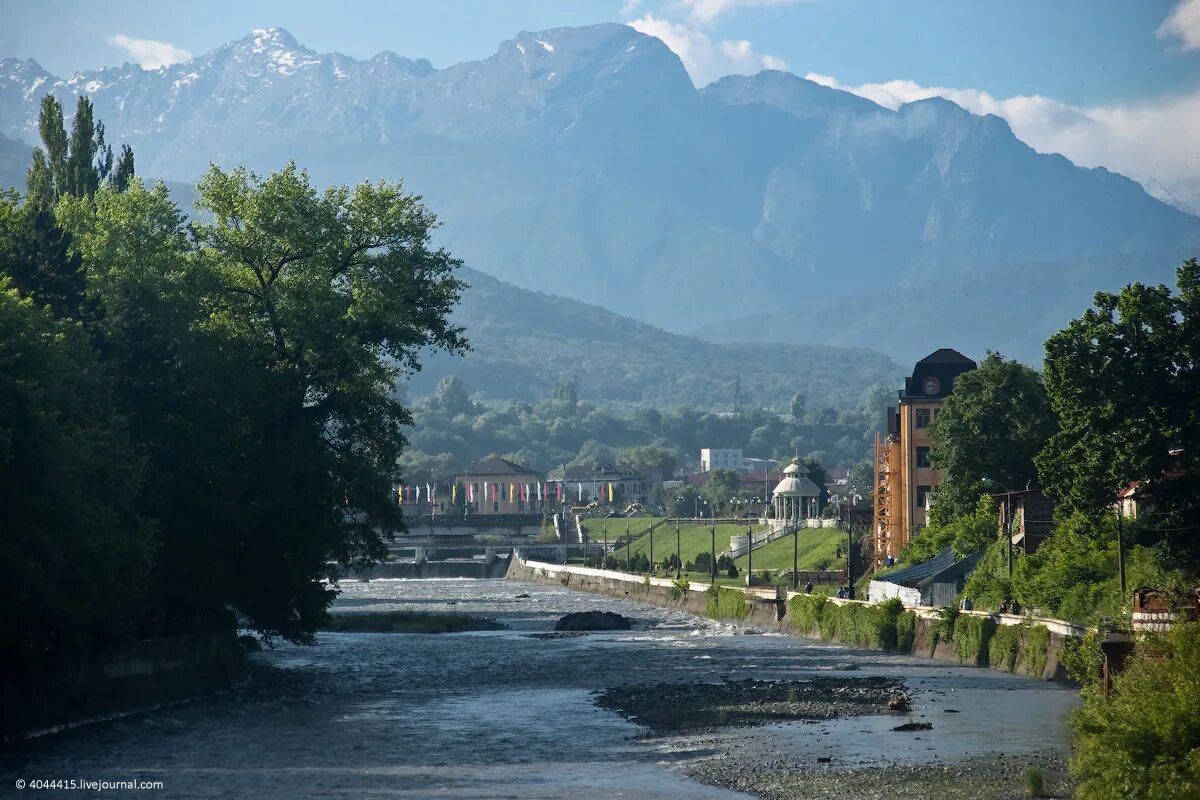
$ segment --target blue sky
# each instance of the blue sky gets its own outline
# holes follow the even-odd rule
[[[1019,136],[1039,150],[1061,152],[1084,166],[1106,166],[1139,179],[1154,191],[1193,192],[1200,203],[1200,42],[1200,0],[925,0],[919,3],[890,0],[456,0],[323,2],[266,0],[262,2],[164,2],[160,0],[6,0],[0,36],[0,56],[32,57],[57,75],[135,60],[148,67],[206,52],[257,27],[283,26],[308,48],[366,58],[386,48],[409,57],[427,57],[438,67],[491,54],[499,42],[520,31],[607,21],[625,22],[664,40],[682,59],[699,86],[723,74],[777,67],[861,94],[889,106],[937,93],[977,112],[1004,116]]]

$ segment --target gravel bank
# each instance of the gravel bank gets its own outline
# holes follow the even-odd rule
[[[858,715],[886,713],[892,698],[905,692],[904,683],[897,679],[882,677],[845,678],[841,677],[817,677],[809,680],[791,681],[765,681],[751,680],[708,683],[637,685],[615,687],[597,692],[596,704],[646,726],[655,734],[704,732],[724,727],[740,727],[795,720],[818,721]]]
[[[948,800],[1006,800],[1026,797],[1026,770],[1035,764],[1044,772],[1046,797],[1070,797],[1071,787],[1064,762],[1060,758],[1005,757],[1001,754],[919,765],[891,764],[872,765],[804,764],[786,760],[766,761],[740,753],[738,759],[726,756],[703,761],[684,770],[693,779],[712,786],[746,793],[768,800],[848,800]]]

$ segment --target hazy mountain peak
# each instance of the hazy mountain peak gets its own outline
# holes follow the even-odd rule
[[[847,92],[828,87],[790,73],[778,70],[764,70],[752,75],[734,75],[726,76],[706,86],[702,91],[705,96],[725,105],[739,105],[762,104],[799,117],[819,117],[834,112],[862,113],[883,110],[880,106],[869,100]]]

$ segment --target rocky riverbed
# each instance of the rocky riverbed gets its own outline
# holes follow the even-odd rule
[[[625,800],[745,800],[749,798],[1020,797],[1025,767],[1041,763],[1051,792],[1060,792],[1050,758],[1066,753],[1065,719],[1077,695],[1060,684],[894,654],[861,651],[775,634],[744,636],[734,627],[672,609],[575,592],[561,586],[449,579],[347,582],[333,610],[335,615],[362,614],[390,621],[382,630],[406,629],[391,622],[456,615],[495,620],[504,628],[414,636],[361,630],[322,631],[312,648],[278,642],[248,656],[254,679],[228,693],[21,743],[0,754],[0,777],[11,790],[14,780],[76,776],[92,780],[160,779],[169,798],[253,797],[257,800],[291,800],[296,797],[487,800],[621,797]],[[552,631],[564,614],[610,611],[632,620],[629,631]],[[890,711],[892,692],[903,690],[911,702]],[[932,724],[929,730],[894,731],[909,722]],[[66,791],[39,793],[44,797],[80,797]],[[347,625],[377,625],[364,617]]]
[[[597,692],[596,704],[647,727],[654,734],[708,731],[730,726],[750,726],[785,721],[813,721],[887,712],[894,699],[905,694],[904,682],[899,679],[878,676],[861,678],[817,677],[808,680],[778,681],[743,680],[708,683],[634,685],[613,687]]]
[[[793,759],[759,760],[769,754],[760,751],[754,758],[743,752],[737,757],[712,758],[685,769],[692,779],[712,786],[748,794],[767,800],[848,800],[948,800],[1005,800],[1028,797],[1027,774],[1031,766],[1041,770],[1044,780],[1043,797],[1070,797],[1071,787],[1064,761],[1056,756],[1043,757],[992,755],[919,764],[878,763],[866,764],[802,763]]]

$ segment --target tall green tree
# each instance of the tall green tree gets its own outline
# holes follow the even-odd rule
[[[1047,341],[1045,366],[1048,395],[1062,425],[1036,460],[1043,483],[1066,508],[1096,517],[1110,507],[1118,491],[1135,480],[1151,504],[1169,547],[1196,562],[1200,511],[1196,499],[1200,494],[1200,267],[1194,257],[1177,269],[1177,293],[1164,286],[1129,285],[1116,294],[1096,293],[1093,307]]]
[[[110,180],[114,187],[120,191],[125,191],[135,175],[135,167],[133,151],[129,145],[122,145],[120,156],[110,176]]]
[[[210,323],[253,348],[260,366],[282,383],[278,422],[285,430],[295,426],[318,433],[323,441],[337,545],[333,554],[344,562],[380,558],[385,552],[384,537],[401,528],[400,512],[390,499],[390,487],[398,478],[396,464],[406,441],[401,428],[412,421],[408,410],[391,396],[391,387],[405,370],[420,369],[419,355],[426,347],[461,352],[468,347],[461,331],[447,319],[464,285],[453,275],[460,262],[429,244],[436,220],[416,196],[405,194],[399,184],[384,182],[316,191],[306,173],[291,164],[264,179],[243,168],[227,172],[213,166],[200,181],[197,205],[212,221],[192,225],[199,260],[213,276]]]
[[[737,496],[740,485],[740,478],[737,472],[731,469],[712,469],[709,474],[709,480],[701,490],[702,497],[707,500],[714,514],[720,511],[727,510],[730,506],[730,501]]]
[[[806,401],[805,396],[801,393],[795,393],[790,402],[789,409],[792,419],[797,422],[803,421],[806,413]]]
[[[940,414],[930,427],[932,462],[943,475],[934,506],[935,517],[945,523],[956,517],[973,513],[981,494],[1003,490],[1017,491],[1038,484],[1038,477],[1034,459],[1057,430],[1057,421],[1041,377],[1034,369],[990,351],[979,367],[956,378],[953,393],[944,401]]]
[[[65,183],[60,185],[60,195],[64,193],[80,197],[91,197],[111,171],[113,163],[113,151],[105,142],[105,129],[103,123],[95,120],[93,106],[88,97],[80,95],[73,120],[65,169]]]
[[[146,599],[153,544],[151,527],[135,507],[144,465],[114,401],[111,380],[78,321],[59,319],[13,289],[7,279],[0,275],[0,532],[0,568],[8,594],[0,614],[0,657],[5,665],[4,680],[31,679],[132,636],[140,607]]]

